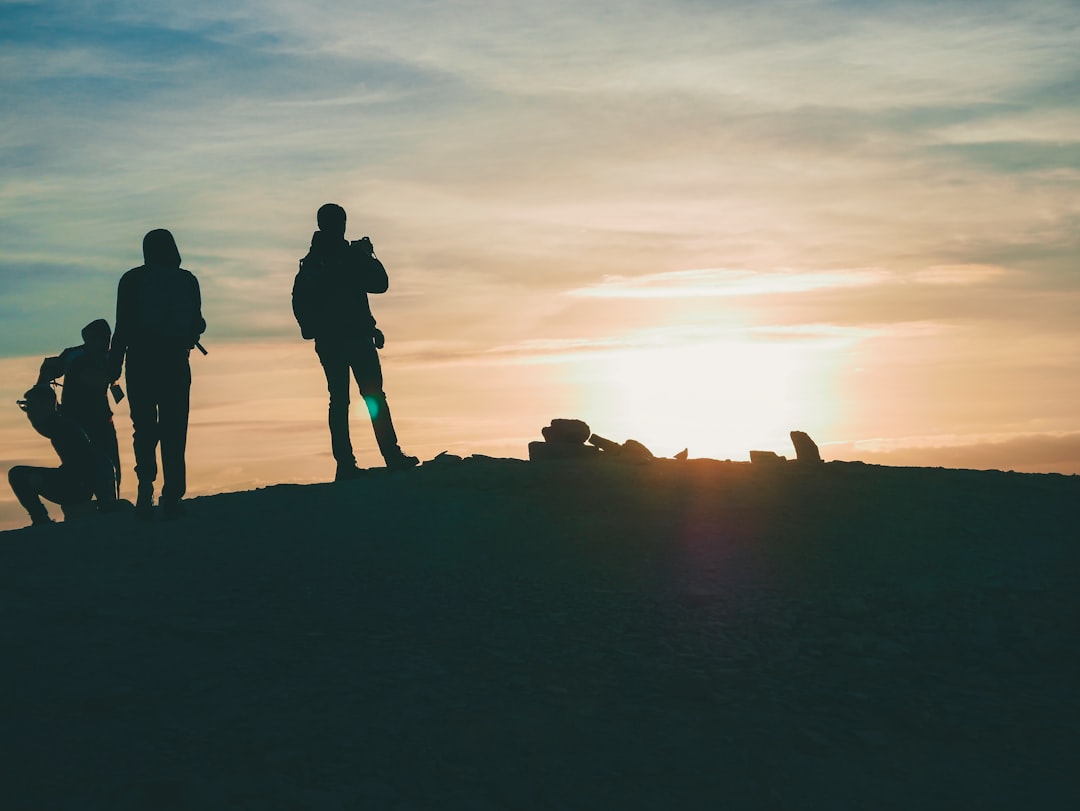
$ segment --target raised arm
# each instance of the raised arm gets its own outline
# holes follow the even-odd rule
[[[354,254],[357,271],[361,274],[361,281],[362,289],[368,293],[380,294],[388,291],[388,277],[385,267],[374,254],[371,240],[366,237],[353,242],[350,247]]]

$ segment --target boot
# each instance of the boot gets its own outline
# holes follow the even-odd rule
[[[135,510],[137,516],[143,520],[147,520],[153,518],[154,497],[154,490],[152,482],[140,482],[138,488],[137,500]]]
[[[419,461],[418,457],[407,455],[398,448],[397,452],[389,454],[385,459],[386,467],[391,470],[405,469],[414,467],[418,465]]]
[[[334,481],[338,482],[354,480],[368,472],[365,469],[357,467],[355,462],[350,464],[339,464],[337,467]]]
[[[40,526],[49,525],[55,523],[48,514],[47,509],[41,504],[41,509],[30,512],[31,524],[33,526]]]
[[[186,514],[187,510],[186,505],[182,498],[161,498],[160,503],[163,516],[167,519],[175,519],[181,517]]]

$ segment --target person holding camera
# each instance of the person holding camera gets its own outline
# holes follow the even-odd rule
[[[416,467],[420,460],[401,451],[383,388],[383,378],[378,352],[385,342],[371,311],[368,294],[382,294],[388,289],[388,277],[384,266],[374,254],[371,241],[367,237],[350,242],[346,238],[346,212],[339,204],[327,203],[317,211],[318,230],[314,232],[309,252],[301,261],[292,292],[293,311],[305,339],[314,339],[316,352],[325,374],[329,396],[328,420],[332,451],[336,464],[335,482],[354,478],[362,472],[356,464],[349,426],[350,374],[354,377],[368,410],[380,452],[388,469]]]

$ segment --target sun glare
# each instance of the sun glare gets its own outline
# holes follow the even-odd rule
[[[743,338],[690,345],[615,351],[597,363],[590,390],[590,411],[604,416],[596,430],[618,440],[634,437],[659,455],[668,456],[688,447],[692,457],[746,459],[751,448],[790,454],[789,430],[818,430],[834,416],[829,413],[824,359],[812,344],[795,340],[772,341]]]

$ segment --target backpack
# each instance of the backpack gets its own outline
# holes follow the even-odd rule
[[[324,275],[322,259],[310,254],[300,260],[298,272],[295,277],[292,292],[292,304],[293,312],[301,331],[302,337],[306,340],[314,339],[323,319],[323,299],[320,281]]]

